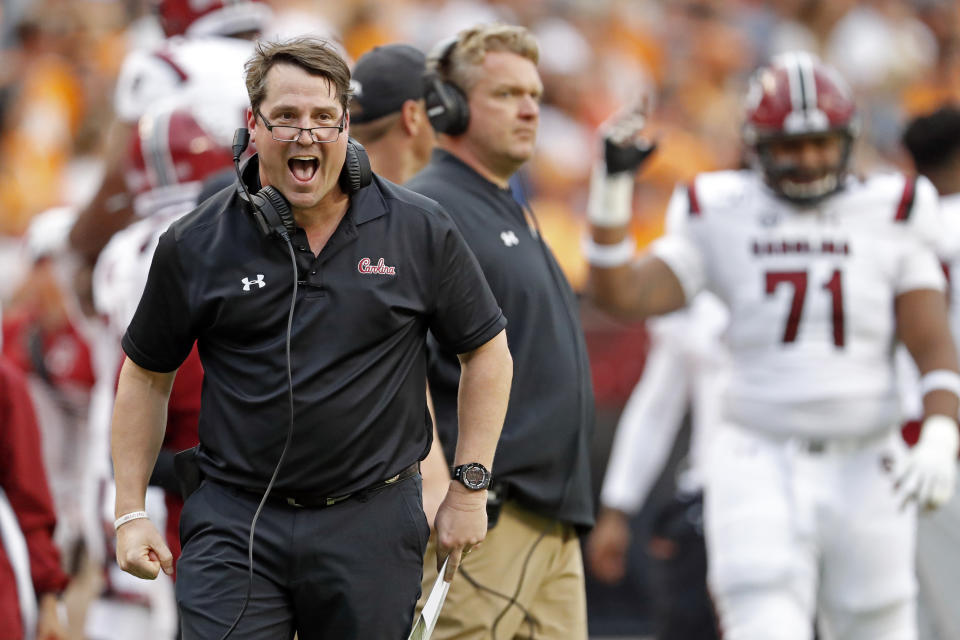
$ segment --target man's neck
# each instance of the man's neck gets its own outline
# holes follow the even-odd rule
[[[409,180],[415,174],[413,152],[409,145],[392,136],[388,135],[375,142],[365,145],[371,162],[372,172],[396,184],[402,184]]]
[[[335,231],[349,208],[350,201],[348,196],[341,191],[339,187],[335,187],[317,206],[310,209],[294,209],[293,212],[297,225],[301,227],[306,234],[310,248],[315,256],[319,254]]]
[[[479,155],[466,141],[464,137],[454,138],[445,135],[441,137],[439,147],[450,153],[469,166],[486,179],[502,189],[508,188],[510,178],[519,167],[509,169],[503,168],[494,168]]]

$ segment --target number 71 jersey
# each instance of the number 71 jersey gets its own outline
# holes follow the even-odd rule
[[[899,294],[916,289],[945,289],[945,277],[931,247],[940,232],[936,193],[929,181],[896,174],[882,174],[864,180],[849,178],[844,189],[812,207],[801,208],[776,197],[753,170],[702,174],[675,193],[668,210],[667,235],[656,242],[652,252],[665,261],[680,280],[688,300],[703,287],[711,290],[727,303],[731,317],[726,336],[732,363],[724,416],[737,424],[780,434],[829,437],[866,435],[889,429],[899,418],[892,354],[896,335],[894,301]]]

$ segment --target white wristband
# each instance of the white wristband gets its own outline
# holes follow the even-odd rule
[[[941,369],[928,372],[921,377],[920,382],[921,396],[936,390],[942,390],[950,392],[960,397],[960,374],[951,370]]]
[[[598,245],[590,236],[584,236],[582,240],[582,249],[589,263],[597,267],[610,268],[620,266],[628,263],[633,259],[636,249],[636,244],[633,238],[629,236],[617,244],[609,245]]]
[[[124,524],[133,520],[150,518],[145,511],[134,511],[121,516],[115,520],[114,525],[115,531]]]
[[[589,192],[587,212],[589,222],[597,227],[612,228],[628,225],[632,215],[632,203],[635,177],[633,172],[625,172],[616,174],[612,176],[608,175],[604,164],[600,163],[593,168]]]

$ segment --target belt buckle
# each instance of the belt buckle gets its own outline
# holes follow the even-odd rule
[[[300,503],[294,498],[290,497],[286,497],[285,499],[288,505],[298,508],[302,508],[305,506],[304,505]]]
[[[396,475],[383,481],[383,484],[387,485],[390,484],[397,482],[399,480],[400,474],[396,474]]]

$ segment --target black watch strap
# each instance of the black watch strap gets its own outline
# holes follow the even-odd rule
[[[469,489],[477,491],[489,488],[491,477],[491,473],[484,465],[475,462],[461,465],[454,467],[452,471],[452,478],[460,482]]]

